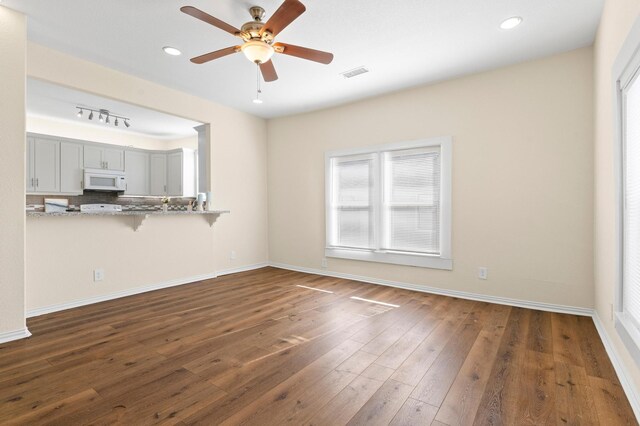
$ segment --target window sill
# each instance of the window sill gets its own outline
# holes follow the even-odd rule
[[[435,269],[449,270],[453,270],[453,260],[433,255],[425,255],[405,253],[374,252],[367,250],[348,249],[342,248],[329,247],[325,249],[325,256],[327,257],[366,261],[419,267]]]
[[[615,327],[619,335],[638,366],[640,366],[640,333],[634,325],[626,318],[624,314],[620,312],[615,312]]]

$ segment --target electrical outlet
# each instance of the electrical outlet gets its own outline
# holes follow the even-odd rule
[[[94,270],[94,282],[103,281],[104,279],[105,274],[104,269],[100,268]]]
[[[235,260],[236,258],[236,252],[237,251],[233,250],[231,251],[230,252],[230,260]]]
[[[323,258],[321,262],[321,267],[326,269],[328,266],[327,259],[325,258]]]
[[[487,280],[488,276],[488,268],[486,267],[479,267],[478,270],[478,278],[482,280]]]

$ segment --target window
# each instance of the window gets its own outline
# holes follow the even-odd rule
[[[616,160],[619,179],[619,190],[618,195],[620,250],[619,257],[620,277],[615,305],[615,325],[620,335],[635,359],[640,361],[640,54],[637,49],[640,44],[640,26],[631,32],[614,66],[614,73],[617,102],[616,110],[617,122],[617,150]]]
[[[326,222],[327,230],[326,257],[333,257],[445,269],[453,269],[450,253],[451,189],[451,138],[437,138],[428,140],[385,145],[360,149],[330,152],[326,156]]]

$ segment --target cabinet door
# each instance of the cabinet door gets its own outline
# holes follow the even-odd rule
[[[34,142],[34,164],[36,187],[36,191],[42,193],[53,193],[60,192],[60,184],[59,161],[60,145],[59,141],[44,139],[40,139],[36,138]]]
[[[83,146],[80,144],[68,142],[60,142],[60,190],[64,193],[73,193],[82,194],[83,190]]]
[[[151,195],[166,195],[167,175],[167,154],[150,154],[150,191]]]
[[[124,150],[120,149],[104,148],[103,151],[103,160],[107,169],[111,170],[120,171],[124,171]]]
[[[84,145],[84,159],[83,163],[85,168],[100,169],[104,168],[103,155],[103,149],[99,147],[90,145]]]
[[[34,138],[27,138],[26,153],[26,192],[35,192],[34,162]]]
[[[167,155],[167,191],[168,195],[175,196],[182,196],[182,178],[183,156],[181,152],[176,153],[172,153]]]
[[[150,154],[136,151],[125,151],[125,171],[127,184],[127,188],[124,194],[131,195],[150,195]]]

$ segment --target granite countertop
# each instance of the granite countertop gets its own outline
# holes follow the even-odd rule
[[[168,212],[164,212],[161,210],[124,210],[120,212],[110,212],[104,211],[87,213],[89,212],[72,211],[70,212],[52,212],[48,213],[40,211],[26,211],[26,215],[29,217],[42,217],[65,216],[139,216],[156,215],[160,216],[179,215],[217,215],[225,213],[230,213],[230,210],[195,211],[175,210],[169,210]]]

